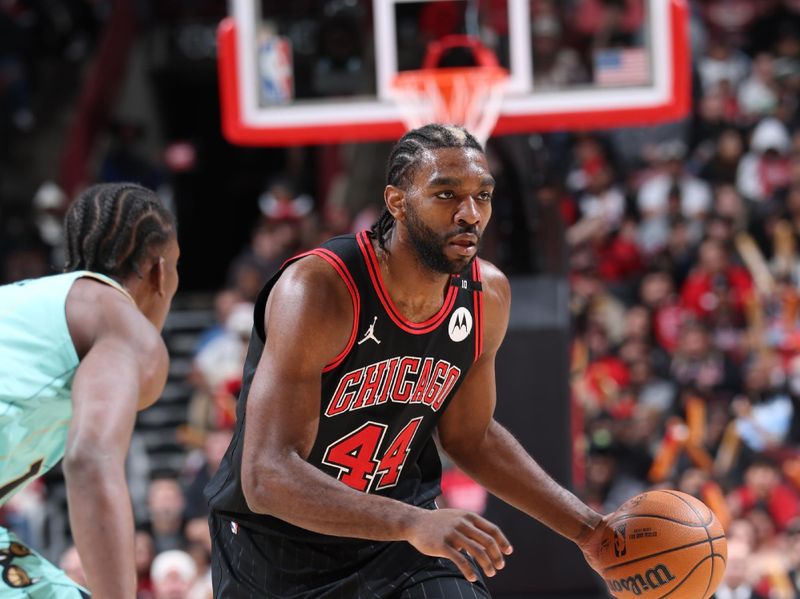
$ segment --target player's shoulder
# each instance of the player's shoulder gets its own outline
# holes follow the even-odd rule
[[[158,330],[145,316],[129,296],[113,286],[95,278],[83,277],[75,281],[67,300],[67,314],[69,327],[80,354],[84,353],[80,346],[87,350],[98,340],[107,336],[117,337],[143,354],[158,357],[166,351],[166,346]]]
[[[489,261],[479,258],[479,262],[482,286],[485,298],[490,301],[498,302],[507,305],[510,303],[511,293],[510,285],[507,277],[499,268]]]
[[[300,306],[307,310],[318,309],[322,312],[331,315],[340,310],[345,311],[351,308],[353,294],[358,293],[346,279],[346,275],[342,269],[321,255],[310,253],[287,266],[275,284],[270,297],[271,303],[290,304]]]
[[[333,292],[341,288],[345,288],[341,268],[337,268],[332,261],[317,253],[311,253],[297,260],[286,267],[278,282],[279,285],[295,287],[314,292]]]
[[[511,294],[509,281],[504,273],[492,263],[481,259],[480,266],[483,294],[484,313],[485,317],[484,326],[484,346],[488,356],[496,352],[503,340],[508,324],[510,310]]]

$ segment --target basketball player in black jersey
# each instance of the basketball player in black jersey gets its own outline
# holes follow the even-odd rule
[[[222,599],[263,598],[392,599],[489,597],[482,575],[493,576],[513,549],[497,526],[469,511],[435,508],[442,470],[432,433],[454,462],[488,490],[576,543],[593,564],[605,520],[552,480],[493,417],[495,394],[494,361],[509,319],[510,287],[503,273],[477,256],[479,240],[491,214],[494,183],[481,145],[463,128],[429,125],[407,133],[392,149],[385,192],[386,210],[371,231],[332,239],[321,247],[289,261],[266,285],[258,300],[238,410],[237,430],[222,464],[206,491],[212,508],[213,578],[215,597]]]

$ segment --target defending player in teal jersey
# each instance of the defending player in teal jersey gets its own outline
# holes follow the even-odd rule
[[[153,192],[134,184],[105,184],[88,188],[71,206],[66,216],[67,259],[64,274],[0,286],[0,504],[62,459],[67,488],[70,523],[94,599],[126,599],[135,597],[134,528],[124,466],[137,411],[150,405],[161,395],[167,376],[168,354],[160,333],[178,284],[177,264],[179,253],[174,218]],[[22,543],[10,532],[0,527],[0,598],[37,597],[59,599],[89,597],[88,591],[71,582],[64,573]]]

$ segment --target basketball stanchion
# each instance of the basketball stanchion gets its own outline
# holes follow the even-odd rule
[[[422,69],[399,72],[392,81],[391,94],[400,111],[408,130],[432,123],[462,125],[484,144],[493,130],[498,118],[509,75],[507,70],[500,66],[494,53],[473,37],[464,35],[451,35],[429,44]],[[476,62],[476,66],[450,67],[438,67],[439,63],[444,52],[460,47],[470,49]]]

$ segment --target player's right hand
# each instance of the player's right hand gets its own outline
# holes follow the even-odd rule
[[[505,564],[504,556],[510,554],[513,549],[506,537],[497,526],[476,514],[464,510],[448,509],[422,510],[411,526],[406,540],[422,553],[431,556],[446,558],[452,560],[470,582],[476,582],[478,577],[471,563],[463,553],[469,554],[479,565],[487,576],[494,576]]]

